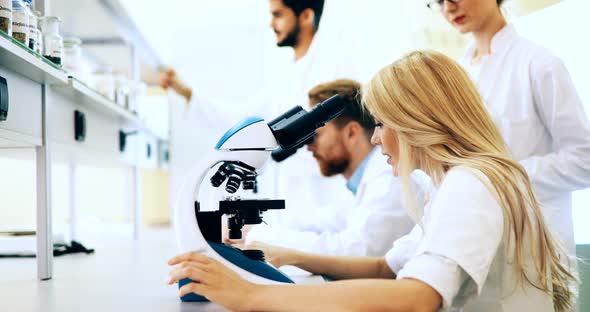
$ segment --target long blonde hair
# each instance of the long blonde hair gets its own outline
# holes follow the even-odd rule
[[[555,311],[566,311],[571,305],[575,297],[575,292],[570,286],[575,284],[576,278],[560,261],[562,249],[547,228],[527,174],[522,166],[511,158],[499,131],[487,111],[475,86],[468,75],[456,62],[440,53],[429,51],[417,51],[407,55],[378,72],[363,90],[363,103],[368,110],[385,125],[395,131],[399,146],[399,161],[398,168],[406,199],[412,197],[409,179],[412,170],[420,169],[431,176],[435,185],[439,185],[449,169],[460,165],[481,171],[488,179],[485,183],[494,190],[503,209],[505,228],[514,243],[513,248],[506,244],[514,253],[516,270],[521,283],[524,279],[533,286],[552,295]],[[526,272],[524,249],[525,235],[529,235],[536,271],[539,275],[539,285],[530,279]],[[413,216],[420,215],[414,206],[410,211]]]

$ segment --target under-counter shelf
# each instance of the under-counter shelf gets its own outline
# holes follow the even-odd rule
[[[92,89],[82,82],[74,78],[69,78],[67,85],[53,85],[52,88],[58,93],[81,105],[86,105],[93,110],[108,115],[137,124],[141,124],[142,122],[136,114],[117,104],[96,91]]]
[[[65,71],[40,55],[31,50],[16,40],[10,37],[5,33],[0,30],[0,65],[31,80],[41,84],[45,83],[50,84],[67,84],[68,77]]]

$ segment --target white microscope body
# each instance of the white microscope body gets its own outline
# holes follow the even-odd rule
[[[294,108],[267,124],[262,118],[249,118],[227,131],[217,144],[214,151],[210,152],[188,172],[184,183],[178,195],[174,209],[174,224],[177,240],[181,253],[192,251],[201,253],[220,262],[250,282],[265,284],[293,283],[290,279],[263,261],[251,260],[247,258],[234,248],[226,245],[211,242],[203,235],[207,231],[201,226],[210,226],[207,222],[197,221],[200,209],[199,190],[201,185],[212,169],[219,164],[233,164],[253,175],[264,167],[270,156],[272,151],[283,149],[287,151],[296,149],[313,138],[315,130],[340,114],[343,110],[344,106],[340,97],[335,96],[318,105],[315,109],[308,112],[299,107]],[[184,296],[182,301],[201,301],[207,299],[191,293],[195,296]],[[241,180],[233,186],[233,191],[238,190]],[[181,281],[181,286],[191,281]],[[221,181],[215,187],[225,181],[224,176]],[[230,184],[229,176],[227,190]]]

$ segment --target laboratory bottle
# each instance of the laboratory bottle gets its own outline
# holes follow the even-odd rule
[[[12,27],[12,37],[23,44],[23,45],[28,46],[29,36],[29,28],[28,26],[29,22],[29,18],[26,9],[25,3],[21,0],[13,0],[12,3],[13,14]]]
[[[44,50],[42,55],[51,61],[55,64],[60,65],[62,64],[63,54],[63,39],[59,33],[59,26],[61,21],[58,17],[52,16],[45,16],[40,18],[40,25],[43,36]]]
[[[36,15],[35,15],[30,7],[32,0],[24,0],[25,4],[25,10],[28,16],[28,21],[29,35],[28,46],[31,50],[35,50],[36,48],[36,44],[38,40],[37,19]]]
[[[0,30],[1,30],[7,34],[8,36],[12,36],[12,0],[0,0]]]

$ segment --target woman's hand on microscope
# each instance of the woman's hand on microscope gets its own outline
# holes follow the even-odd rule
[[[262,250],[264,253],[266,261],[270,262],[274,267],[278,268],[285,265],[293,265],[295,261],[297,255],[299,251],[292,249],[271,245],[256,241],[255,241],[241,249],[251,249]]]
[[[168,264],[175,267],[169,274],[167,283],[170,285],[178,282],[179,280],[187,278],[196,282],[187,284],[180,288],[179,295],[181,297],[189,293],[196,293],[233,311],[241,311],[248,310],[249,302],[257,290],[258,285],[249,282],[242,278],[236,273],[219,262],[204,255],[194,252],[184,253],[169,260]]]

